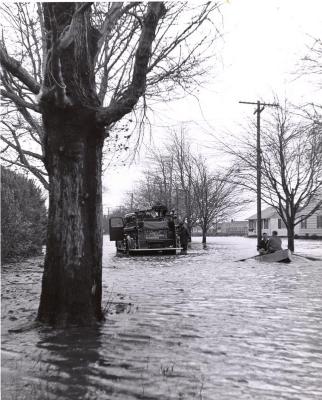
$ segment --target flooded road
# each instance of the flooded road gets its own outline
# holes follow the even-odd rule
[[[36,317],[42,270],[39,259],[20,265],[5,266],[2,276],[2,399],[50,399],[59,400],[89,399],[152,400],[183,399],[215,400],[237,399],[280,400],[309,400],[322,399],[322,262],[317,260],[309,260],[300,256],[306,254],[322,259],[321,241],[295,241],[298,255],[291,264],[261,264],[254,260],[234,262],[239,259],[254,255],[255,239],[241,238],[210,238],[205,250],[196,237],[187,256],[116,257],[114,245],[105,236],[103,262],[104,304],[107,314],[107,320],[97,328],[63,331],[41,328],[17,332],[7,332]]]

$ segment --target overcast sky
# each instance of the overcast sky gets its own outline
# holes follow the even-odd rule
[[[272,101],[275,92],[281,98],[286,97],[293,103],[299,105],[322,99],[315,78],[298,78],[297,72],[300,65],[300,59],[306,55],[313,37],[321,37],[322,17],[322,0],[232,0],[224,2],[221,10],[223,17],[222,26],[223,38],[217,42],[216,49],[219,60],[214,68],[215,75],[206,87],[199,91],[198,100],[190,98],[167,104],[160,104],[157,108],[157,116],[155,123],[158,127],[153,128],[153,139],[157,146],[166,131],[166,126],[179,127],[184,121],[194,142],[199,144],[199,150],[206,153],[211,165],[220,165],[220,160],[216,152],[202,146],[211,144],[209,134],[221,136],[228,132],[233,132],[249,118],[253,116],[254,109],[250,106],[237,104],[239,100],[250,101],[262,100],[268,102]],[[131,191],[135,180],[144,166],[144,145],[141,155],[136,163],[125,167],[117,167],[104,174],[104,187],[108,189],[103,198],[104,206],[116,206],[122,203],[123,194]],[[149,145],[149,138],[145,137],[145,142]]]

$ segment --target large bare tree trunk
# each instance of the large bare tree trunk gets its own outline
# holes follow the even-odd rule
[[[49,217],[47,240],[47,248],[40,306],[38,316],[40,321],[56,325],[66,325],[75,323],[83,325],[90,324],[102,318],[101,305],[102,285],[101,281],[102,269],[101,258],[102,242],[101,168],[103,133],[100,129],[95,127],[94,115],[85,110],[75,108],[67,110],[54,110],[48,109],[44,114],[44,123],[48,139],[46,149],[48,156],[46,160],[50,186]]]
[[[96,123],[96,114],[99,103],[95,88],[94,69],[94,60],[97,35],[89,23],[89,15],[86,11],[87,3],[44,3],[45,28],[52,33],[47,38],[47,57],[41,105],[45,138],[44,143],[45,163],[49,178],[49,211],[46,255],[38,320],[55,325],[64,326],[72,324],[89,325],[102,318],[101,304],[102,288],[102,202],[101,185],[102,151],[104,136],[104,127]]]

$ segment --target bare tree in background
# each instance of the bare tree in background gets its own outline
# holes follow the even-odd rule
[[[180,132],[173,131],[167,139],[164,149],[160,150],[150,150],[149,159],[149,169],[145,171],[143,179],[138,183],[138,187],[134,194],[134,204],[139,205],[150,205],[159,202],[167,206],[168,209],[176,208],[180,219],[185,220],[190,232],[197,219],[196,205],[195,203],[193,185],[193,178],[195,166],[194,160],[186,130],[182,128]]]
[[[294,252],[294,227],[302,221],[316,212],[321,206],[322,202],[319,194],[322,188],[321,125],[313,123],[308,124],[307,120],[294,115],[286,105],[277,109],[270,120],[264,124],[261,131],[262,179],[262,201],[268,205],[274,207],[286,226],[288,235],[288,248]],[[249,134],[243,141],[239,140],[238,144],[233,147],[226,143],[226,152],[235,156],[237,177],[234,181],[249,191],[256,192],[256,137]],[[300,217],[301,211],[304,215]]]
[[[169,143],[166,148],[174,163],[174,169],[175,173],[174,177],[175,181],[176,201],[178,204],[182,204],[182,212],[180,208],[180,206],[178,211],[181,215],[182,219],[186,220],[188,230],[191,236],[192,228],[196,224],[197,218],[195,195],[193,188],[193,175],[195,175],[195,166],[194,157],[188,137],[186,129],[183,126],[179,132],[175,131],[171,133]]]
[[[322,90],[322,42],[321,38],[312,38],[312,44],[309,46],[307,54],[300,60],[300,66],[297,72],[299,79],[305,76],[313,80],[317,84],[318,89]],[[311,123],[315,124],[322,125],[322,105],[321,101],[318,103],[312,101],[300,107],[298,111],[300,115],[301,115],[308,119]]]
[[[208,230],[218,221],[223,221],[234,214],[243,209],[244,205],[248,203],[248,201],[243,199],[239,192],[240,192],[238,185],[232,182],[233,180],[234,172],[232,168],[223,173],[215,173],[210,171],[205,160],[201,157],[199,157],[195,160],[196,170],[196,174],[193,178],[193,187],[198,219],[197,223],[202,228],[202,243],[206,243]]]
[[[195,155],[191,147],[187,131],[183,129],[179,132],[172,132],[169,136],[164,147],[160,150],[150,150],[149,167],[144,173],[143,179],[137,182],[137,187],[126,201],[126,208],[129,209],[129,203],[133,204],[135,209],[145,205],[150,206],[159,202],[166,205],[168,209],[176,209],[179,219],[188,221],[190,232],[195,225],[200,225],[203,232],[202,242],[206,244],[206,237],[209,229],[217,221],[224,220],[242,209],[247,201],[242,199],[239,187],[232,182],[233,170],[229,170],[221,173],[211,171],[205,159],[200,155]]]
[[[147,160],[148,166],[143,174],[143,178],[136,182],[136,187],[133,192],[129,194],[130,198],[127,202],[128,204],[132,203],[136,208],[149,207],[156,203],[160,203],[164,205],[169,209],[171,209],[173,205],[173,187],[174,183],[173,170],[174,165],[172,157],[167,154],[163,154],[158,150],[149,149]]]
[[[312,38],[312,44],[309,49],[307,55],[302,58],[301,63],[300,74],[310,75],[314,75],[318,77],[318,84],[319,88],[322,88],[322,38]]]
[[[168,210],[170,210],[178,206],[177,192],[178,184],[176,180],[175,162],[174,161],[173,156],[164,150],[150,149],[148,155],[148,161],[149,167],[143,172],[143,176],[139,181],[135,182],[135,187],[131,193],[128,193],[125,201],[125,205],[128,210],[133,209],[137,209],[146,207],[150,207],[155,204],[160,203],[166,206]]]
[[[6,41],[1,41],[0,58],[3,69],[2,78],[2,95],[6,100],[3,119],[6,128],[3,160],[9,164],[27,168],[49,189],[49,216],[46,254],[38,319],[43,322],[63,326],[73,323],[83,325],[91,324],[102,318],[101,300],[102,292],[102,211],[101,179],[103,144],[119,121],[132,115],[140,105],[144,116],[150,99],[165,97],[174,87],[189,91],[205,73],[203,53],[213,42],[211,33],[200,36],[195,34],[208,24],[209,16],[218,6],[214,3],[189,7],[184,3],[169,3],[166,7],[162,2],[136,3],[52,3],[32,4],[18,3],[4,8],[9,26]]]

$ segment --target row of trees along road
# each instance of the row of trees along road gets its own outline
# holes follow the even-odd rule
[[[207,232],[212,226],[239,211],[247,204],[249,200],[242,200],[241,191],[233,179],[234,169],[229,169],[224,172],[215,172],[210,170],[205,158],[193,151],[186,131],[183,129],[179,132],[172,132],[161,150],[151,150],[149,158],[149,169],[144,172],[144,176],[138,184],[136,189],[129,196],[124,208],[128,210],[134,210],[145,205],[150,205],[160,202],[165,205],[169,210],[173,209],[177,210],[179,219],[186,221],[190,233],[194,225],[202,228],[202,242],[206,243]]]
[[[286,101],[284,106],[278,107],[261,125],[261,145],[262,201],[266,205],[274,207],[286,226],[288,237],[288,248],[294,252],[294,230],[295,226],[321,208],[322,204],[321,194],[322,190],[322,125],[321,116],[317,113],[304,113],[288,106]],[[256,192],[257,188],[256,147],[256,127],[252,126],[245,134],[234,139],[234,146],[224,144],[225,151],[234,156],[234,174],[233,182],[251,192]]]
[[[42,254],[42,248],[46,235],[47,216],[46,213],[45,200],[40,190],[36,185],[34,181],[5,168],[1,167],[1,260],[5,262]]]
[[[137,119],[141,126],[151,100],[160,101],[182,95],[200,84],[210,64],[214,41],[218,33],[213,24],[212,15],[219,9],[216,2],[201,4],[150,2],[76,3],[17,3],[2,7],[2,13],[7,16],[0,48],[2,71],[3,122],[5,126],[3,160],[9,165],[15,164],[32,172],[49,191],[47,246],[38,319],[42,322],[63,326],[73,323],[87,325],[102,319],[102,217],[101,178],[103,145],[107,138],[112,138],[120,120]]]

